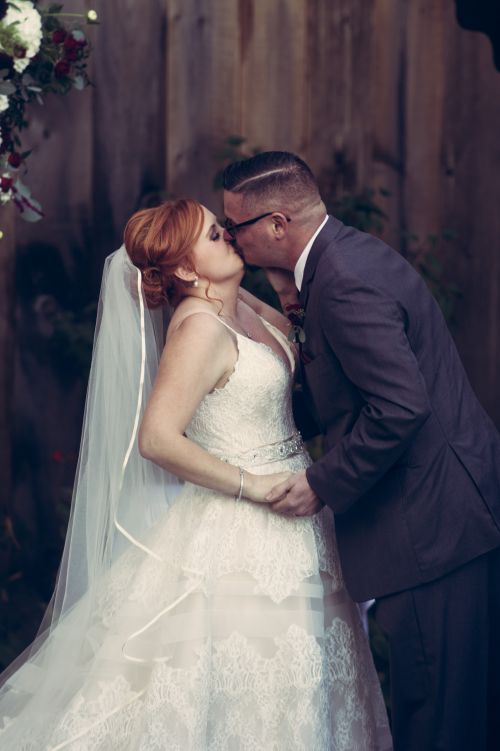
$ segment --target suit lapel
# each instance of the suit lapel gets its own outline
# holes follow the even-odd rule
[[[304,309],[306,308],[309,292],[310,285],[313,279],[320,258],[322,254],[331,241],[336,237],[343,225],[340,221],[329,215],[328,221],[316,238],[309,253],[305,266],[303,280],[299,296],[300,303]]]

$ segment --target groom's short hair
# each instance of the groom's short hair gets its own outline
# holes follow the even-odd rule
[[[260,153],[250,158],[233,163],[226,167],[223,173],[223,186],[226,191],[242,195],[245,203],[267,205],[274,201],[281,201],[282,205],[302,205],[312,202],[317,203],[320,199],[319,189],[313,174],[307,164],[295,154],[279,151],[270,151]]]

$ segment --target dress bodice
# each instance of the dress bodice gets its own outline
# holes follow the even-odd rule
[[[275,445],[277,450],[289,438],[299,440],[292,413],[292,387],[294,359],[285,336],[274,327],[266,323],[267,328],[275,337],[283,350],[283,356],[278,355],[269,345],[248,338],[231,329],[236,338],[238,356],[232,373],[225,385],[207,394],[198,407],[186,431],[187,437],[218,457],[247,466],[267,463],[270,458],[269,450]],[[266,456],[261,451],[265,446]],[[229,328],[223,320],[219,322]]]

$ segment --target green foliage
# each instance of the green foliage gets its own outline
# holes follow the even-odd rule
[[[92,354],[97,303],[93,302],[77,310],[70,310],[58,311],[52,319],[53,331],[50,341],[52,353],[59,364],[62,371],[69,377],[85,379],[89,372]]]
[[[223,185],[222,179],[224,168],[233,162],[248,158],[258,153],[262,150],[260,147],[249,147],[244,137],[236,135],[231,135],[224,140],[220,147],[217,148],[214,155],[216,160],[222,164],[214,176],[213,181],[213,186],[215,190],[222,189]]]
[[[5,516],[0,527],[0,671],[7,667],[34,638],[47,607],[55,584],[56,574],[62,552],[69,518],[72,490],[71,486],[61,485],[52,507],[41,517],[34,538],[33,533],[19,516]],[[70,470],[74,471],[74,463],[72,459]]]
[[[430,234],[422,242],[417,235],[409,233],[403,234],[403,242],[405,247],[404,254],[425,280],[430,290],[440,306],[445,318],[450,325],[454,326],[456,321],[455,316],[457,304],[463,296],[462,291],[452,279],[449,274],[450,264],[445,261],[453,250],[457,249],[457,235],[451,229],[445,229],[438,235]]]
[[[33,638],[35,631],[43,614],[44,606],[27,582],[24,568],[20,561],[23,549],[13,522],[11,516],[5,516],[0,529],[0,670],[4,669],[26,646],[29,640]]]
[[[384,224],[388,217],[376,202],[376,195],[387,195],[387,191],[383,189],[364,188],[361,192],[352,194],[346,193],[339,197],[328,202],[327,207],[328,213],[333,215],[345,224],[352,226],[364,232],[382,232]]]
[[[90,82],[87,73],[87,62],[90,52],[90,44],[81,29],[63,26],[61,15],[84,19],[88,23],[93,23],[88,16],[96,11],[90,11],[86,14],[60,14],[62,4],[51,5],[48,11],[35,7],[31,9],[31,22],[40,26],[40,37],[25,38],[27,33],[22,12],[18,13],[15,21],[6,23],[7,7],[4,3],[0,10],[0,94],[2,98],[2,110],[0,114],[0,170],[2,174],[2,204],[12,200],[25,221],[38,221],[44,216],[40,204],[30,196],[30,191],[20,180],[19,170],[31,152],[21,148],[21,132],[29,125],[26,113],[34,102],[43,105],[45,95],[49,93],[65,95],[73,88],[83,90]],[[10,1],[8,9],[20,9]]]

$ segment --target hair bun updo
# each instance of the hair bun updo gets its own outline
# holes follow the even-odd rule
[[[128,254],[132,262],[141,272],[144,295],[148,308],[158,308],[168,304],[175,307],[185,294],[185,288],[175,273],[180,265],[192,266],[191,251],[202,230],[204,216],[202,206],[192,199],[182,199],[175,201],[166,202],[157,207],[144,209],[137,212],[129,219],[124,232],[124,243]]]
[[[169,302],[168,296],[164,287],[161,269],[157,266],[147,266],[141,269],[143,291],[149,308],[161,307]]]

